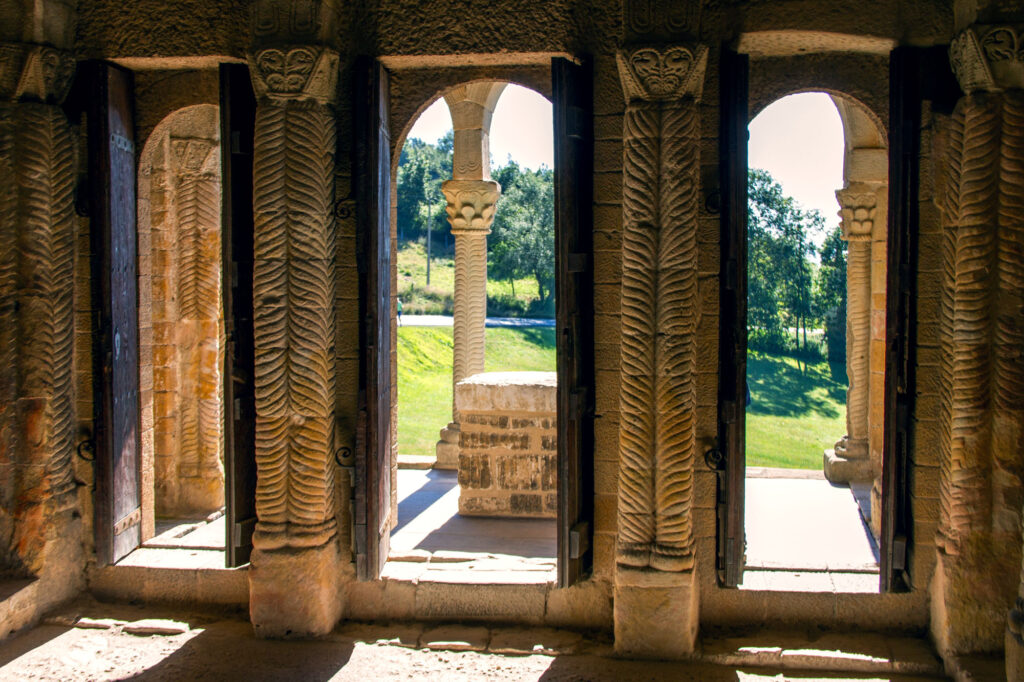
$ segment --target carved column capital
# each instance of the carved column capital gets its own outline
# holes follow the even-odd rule
[[[962,89],[968,93],[981,90],[996,91],[1024,87],[1024,27],[1004,25],[979,25],[966,28],[955,38],[950,47],[950,61]]]
[[[474,180],[447,180],[441,187],[447,202],[446,211],[453,235],[468,234],[486,235],[490,233],[497,202],[501,191],[500,185],[496,181]]]
[[[325,105],[335,103],[337,95],[337,82],[340,58],[335,50],[320,45],[301,45],[299,46],[272,47],[255,50],[248,57],[254,89],[258,98],[266,98],[279,103],[290,101],[312,101]]]
[[[872,191],[844,189],[836,191],[836,195],[841,207],[839,214],[841,218],[842,238],[851,242],[871,240],[877,205],[877,193]]]
[[[635,100],[650,101],[672,101],[688,96],[699,102],[702,93],[707,62],[708,47],[699,44],[691,46],[676,45],[635,47],[617,52],[618,69],[627,103]]]
[[[212,156],[212,152],[217,144],[215,140],[205,138],[179,137],[171,136],[170,143],[175,171],[180,175],[200,175],[210,171],[206,166]]]
[[[11,43],[0,43],[0,99],[20,101],[37,101],[53,104],[60,104],[66,96],[75,70],[76,63],[72,53],[43,45]]]

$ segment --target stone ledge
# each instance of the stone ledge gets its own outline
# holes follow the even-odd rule
[[[469,412],[498,412],[555,413],[557,405],[557,376],[555,372],[493,372],[473,375],[459,382],[455,388],[455,400],[456,410],[462,413]]]

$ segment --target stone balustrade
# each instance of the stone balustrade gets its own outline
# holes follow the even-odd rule
[[[557,509],[557,424],[556,413],[557,381],[555,372],[501,372],[475,374],[457,383],[455,390],[455,408],[462,418],[459,442],[458,477],[460,488],[459,511],[462,515],[539,518],[555,518]]]

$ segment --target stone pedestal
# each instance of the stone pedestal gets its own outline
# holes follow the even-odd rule
[[[454,470],[458,468],[459,444],[460,425],[454,422],[450,422],[445,428],[440,431],[440,439],[436,444],[436,457],[434,468],[441,469]]]
[[[456,386],[456,405],[462,419],[458,463],[460,492],[459,513],[463,515],[534,518],[555,518],[557,514],[557,375],[553,372],[505,372],[477,374],[462,381]]]
[[[614,599],[614,637],[616,654],[627,658],[682,659],[692,656],[696,646],[699,623],[699,585],[695,570],[685,572],[635,571],[620,567],[617,572]]]
[[[270,638],[302,638],[326,635],[331,632],[343,613],[342,571],[337,543],[331,542],[318,548],[268,551],[254,550],[249,570],[250,598],[250,616],[256,636]]]

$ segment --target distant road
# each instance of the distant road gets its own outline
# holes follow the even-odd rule
[[[485,323],[487,327],[555,327],[555,319],[542,318],[487,317]],[[437,327],[454,325],[452,316],[436,315],[415,315],[403,314],[401,321],[402,326],[433,326]]]

